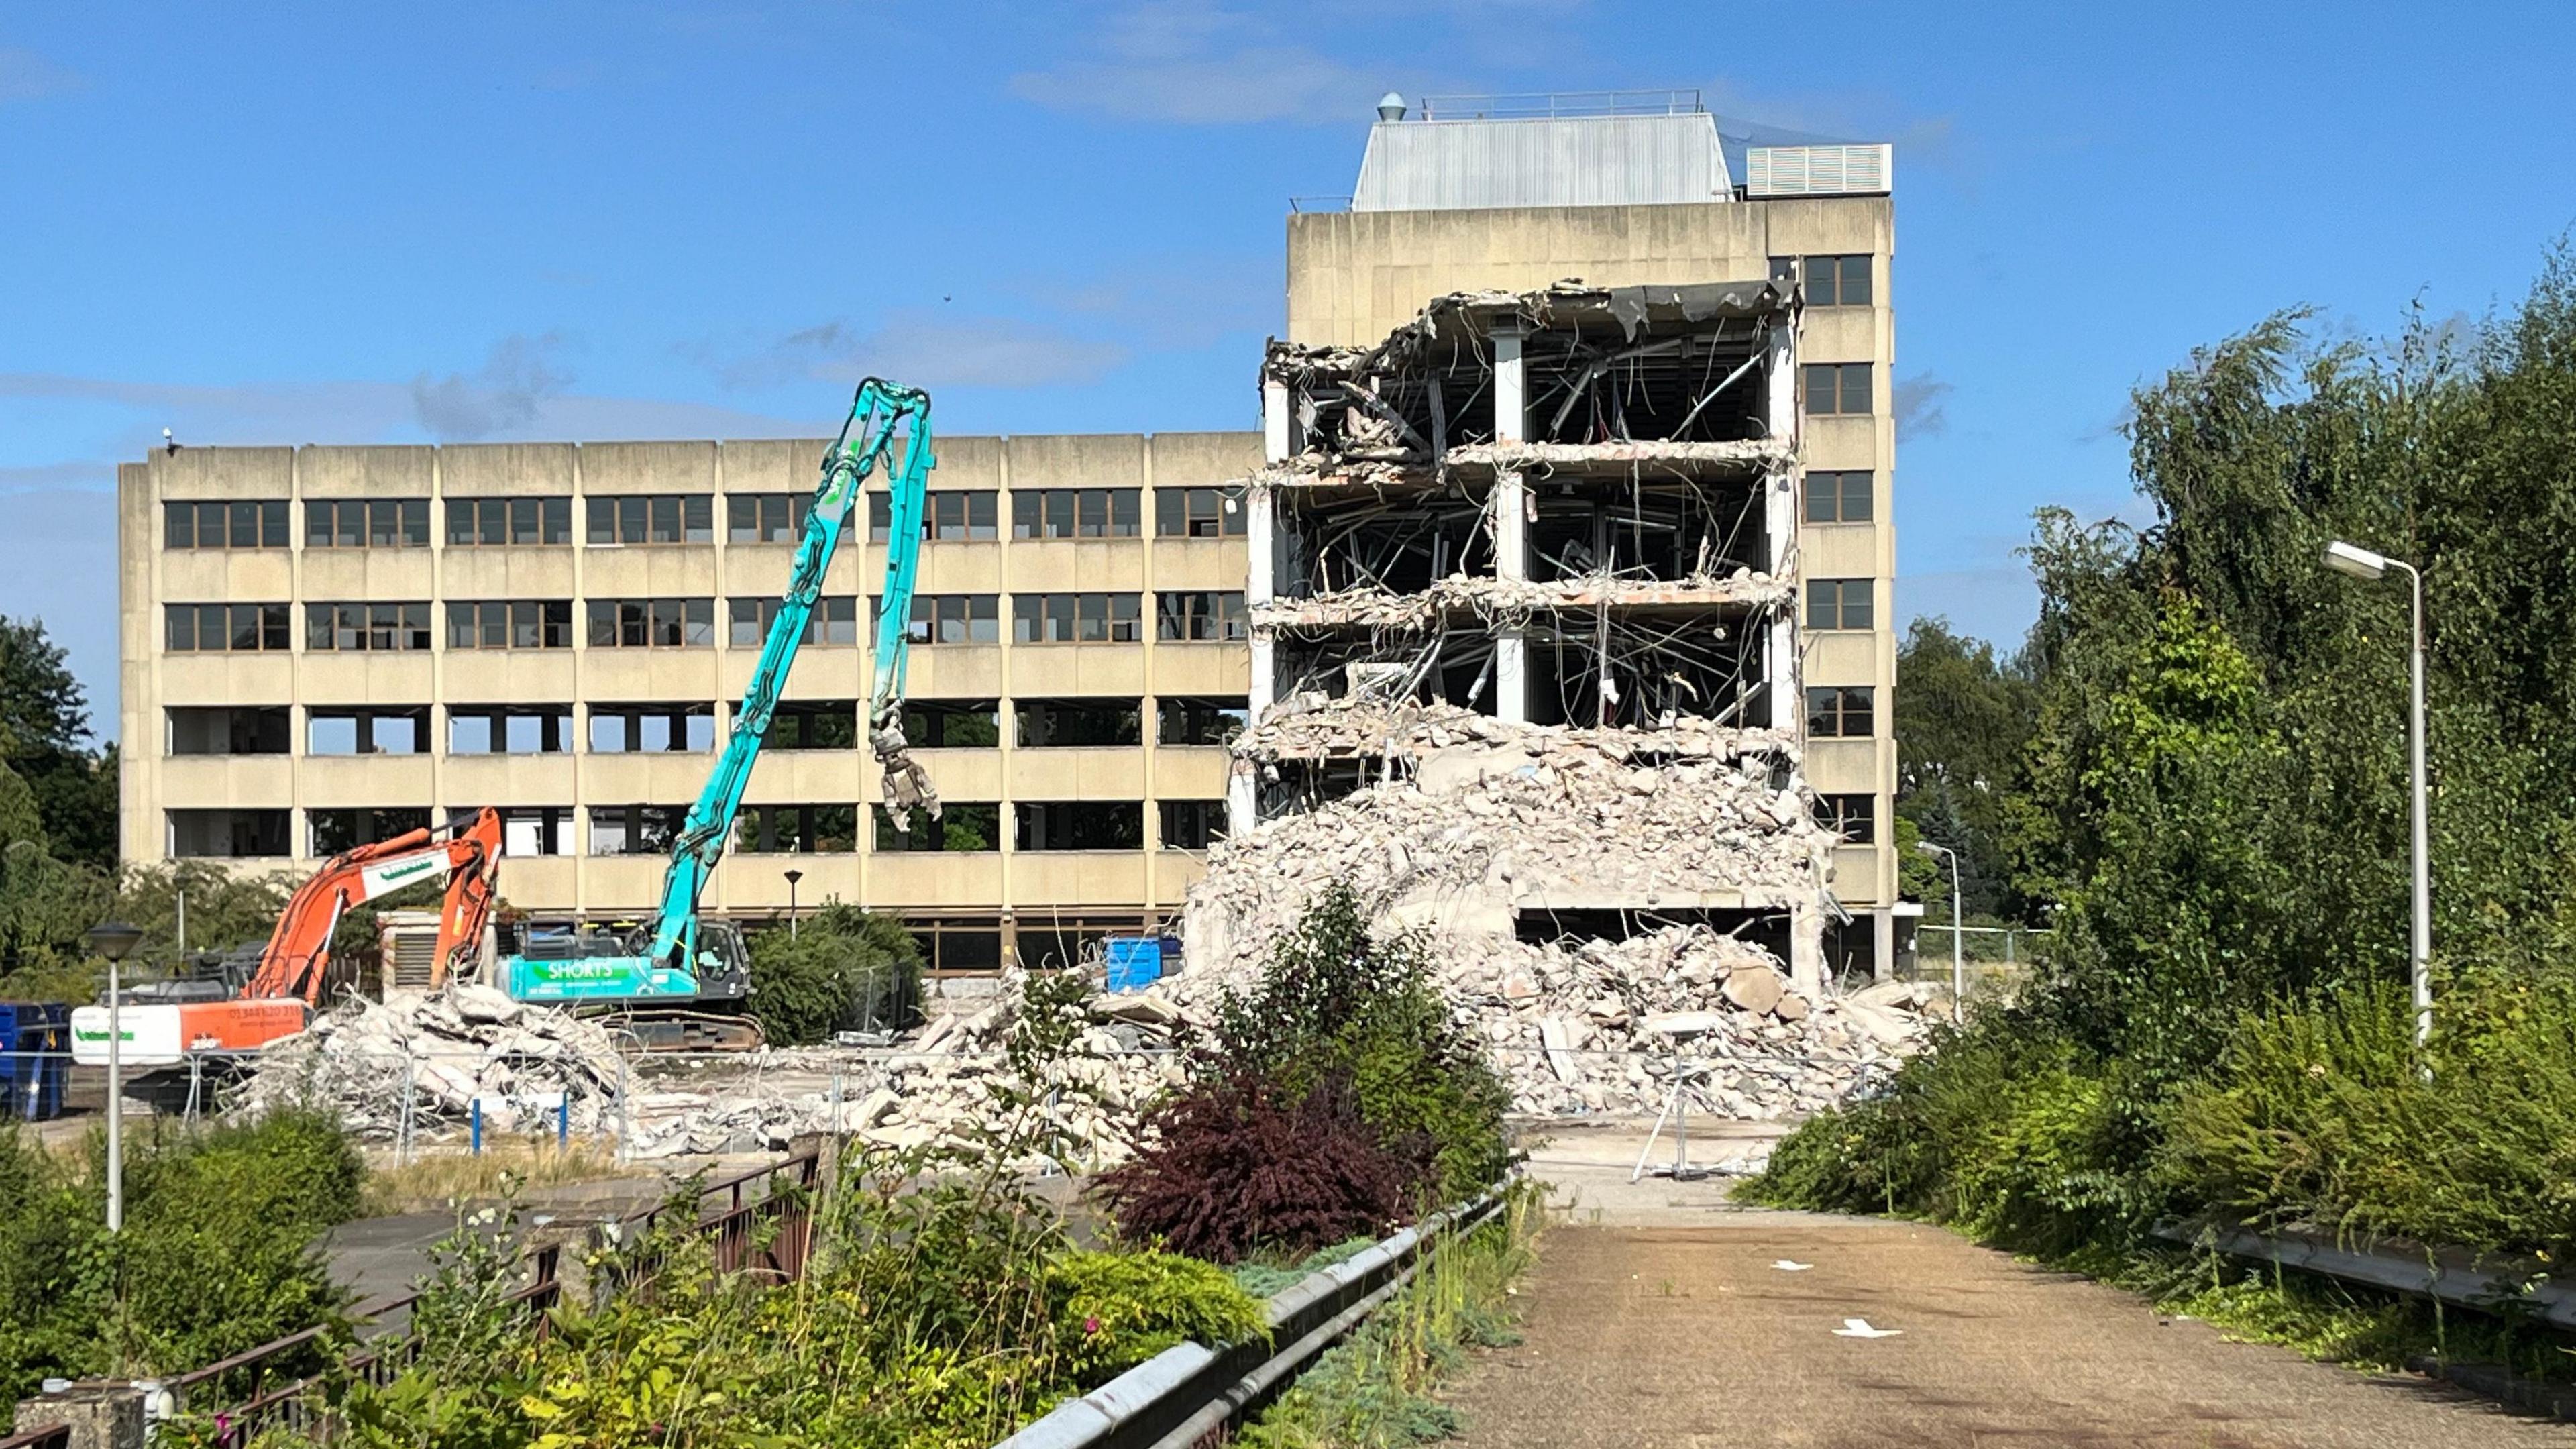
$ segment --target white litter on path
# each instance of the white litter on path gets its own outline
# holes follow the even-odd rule
[[[1845,1318],[1843,1327],[1831,1331],[1837,1336],[1871,1339],[1901,1335],[1905,1331],[1875,1328],[1863,1318]]]
[[[1779,1271],[1792,1272],[1806,1271],[1812,1268],[1814,1264],[1798,1262],[1786,1259],[1781,1259],[1773,1262],[1770,1266]]]

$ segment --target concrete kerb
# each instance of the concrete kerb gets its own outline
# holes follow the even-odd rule
[[[1139,1449],[1143,1446],[1184,1446],[1197,1442],[1304,1367],[1408,1281],[1424,1253],[1443,1235],[1467,1231],[1493,1214],[1502,1204],[1499,1193],[1397,1232],[1354,1258],[1319,1270],[1268,1299],[1264,1310],[1271,1330],[1267,1338],[1214,1351],[1193,1341],[1174,1346],[1089,1394],[1067,1401],[1002,1442],[996,1449]]]

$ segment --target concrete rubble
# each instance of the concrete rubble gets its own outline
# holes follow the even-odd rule
[[[1274,772],[1285,761],[1359,757],[1370,769],[1357,792],[1270,820],[1212,850],[1207,875],[1190,893],[1185,917],[1190,969],[1171,989],[1195,1006],[1255,978],[1271,946],[1329,885],[1348,884],[1383,928],[1418,928],[1457,1020],[1483,1040],[1512,1085],[1516,1110],[1540,1116],[1657,1112],[1666,1101],[1678,1051],[1701,1110],[1752,1120],[1806,1114],[1877,1086],[1922,1038],[1922,992],[1892,983],[1843,996],[1818,972],[1801,991],[1772,949],[1690,918],[1696,912],[1817,910],[1832,876],[1835,836],[1816,823],[1790,735],[1680,717],[1643,730],[1513,724],[1449,705],[1312,696],[1277,705],[1233,743],[1239,770]],[[1608,903],[1643,928],[1624,939],[1521,940],[1523,922]]]
[[[992,1090],[1009,1072],[1002,1048],[1021,999],[1009,985],[980,1011],[937,1017],[910,1041],[891,1051],[774,1050],[712,1060],[621,1056],[618,1038],[604,1025],[552,1008],[515,1003],[493,988],[462,982],[434,995],[398,993],[384,1003],[357,998],[316,1018],[311,1030],[269,1048],[235,1106],[252,1113],[287,1105],[325,1107],[364,1140],[392,1141],[403,1132],[408,1091],[411,1133],[422,1138],[466,1124],[478,1097],[487,1134],[552,1133],[562,1110],[574,1136],[624,1133],[627,1155],[646,1160],[775,1150],[802,1134],[839,1129],[880,1147],[907,1148],[936,1143],[974,1151],[1002,1127]],[[1133,1126],[1153,1098],[1182,1077],[1172,1043],[1183,1016],[1173,1002],[1149,994],[1097,998],[1074,1054],[1043,1111],[1076,1141],[1077,1167],[1111,1166],[1131,1151]]]

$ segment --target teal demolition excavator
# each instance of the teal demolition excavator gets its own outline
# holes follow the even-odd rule
[[[647,1048],[739,1048],[759,1045],[757,1024],[721,1010],[749,993],[748,959],[739,930],[728,922],[701,920],[699,900],[731,839],[743,797],[844,529],[866,482],[901,448],[900,459],[886,471],[890,500],[886,574],[875,636],[867,740],[882,769],[884,801],[900,829],[917,806],[936,819],[940,808],[935,788],[908,752],[900,718],[928,473],[934,467],[928,394],[871,377],[859,385],[839,436],[826,452],[784,595],[718,761],[674,840],[657,919],[626,931],[523,929],[517,948],[501,956],[496,975],[511,998],[614,1014]]]

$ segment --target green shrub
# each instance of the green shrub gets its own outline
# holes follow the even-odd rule
[[[1319,897],[1294,932],[1280,941],[1262,976],[1249,992],[1227,995],[1201,1073],[1207,1079],[1247,1073],[1271,1077],[1299,1096],[1329,1078],[1348,1078],[1362,1114],[1390,1148],[1420,1164],[1420,1190],[1445,1201],[1461,1201],[1500,1179],[1511,1159],[1502,1128],[1510,1093],[1474,1038],[1456,1025],[1429,974],[1423,941],[1411,934],[1372,936],[1355,894],[1338,884]]]
[[[2475,1249],[2557,1255],[2576,1251],[2576,986],[2555,979],[2471,984],[2443,1000],[2428,1081],[2414,1047],[2412,1010],[2396,987],[2249,1018],[2234,1035],[2221,1068],[2176,1103],[2161,1165],[2174,1193],[2221,1215],[2257,1223],[2300,1221],[2358,1239],[2392,1236]]]
[[[93,1138],[85,1160],[69,1164],[50,1158],[14,1130],[0,1131],[0,1394],[23,1396],[43,1376],[181,1372],[329,1320],[346,1304],[314,1245],[319,1233],[356,1213],[365,1170],[333,1121],[304,1113],[278,1113],[255,1123],[140,1137],[127,1145],[125,1231],[113,1239],[104,1232],[104,1138]]]
[[[833,900],[793,931],[777,927],[756,934],[750,942],[751,990],[748,1007],[774,1045],[807,1045],[828,1040],[834,1032],[872,1025],[879,1028],[906,1026],[919,996],[921,953],[918,942],[897,921]]]

